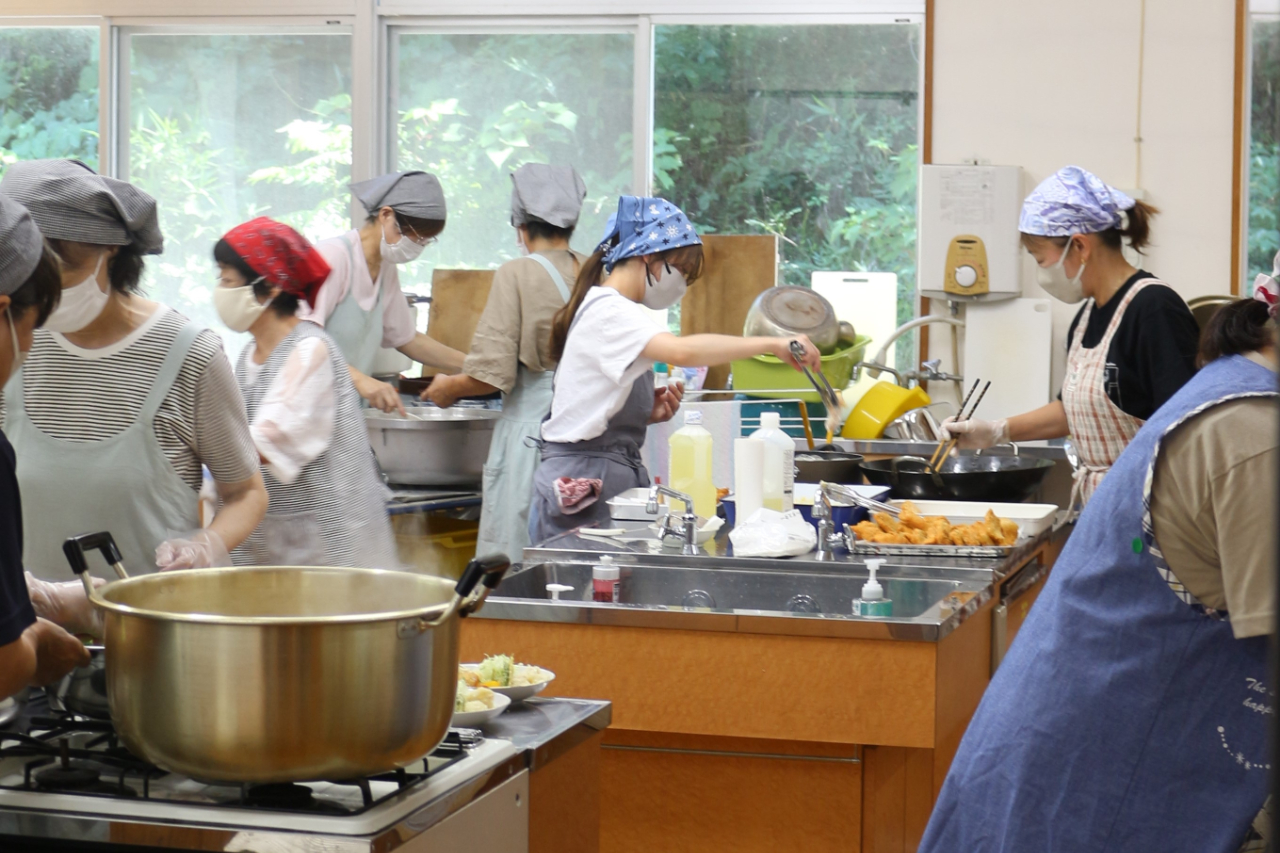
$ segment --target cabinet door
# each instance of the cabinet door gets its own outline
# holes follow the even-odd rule
[[[861,850],[862,764],[854,757],[785,755],[708,748],[605,745],[602,764],[601,853],[755,853],[854,853]]]

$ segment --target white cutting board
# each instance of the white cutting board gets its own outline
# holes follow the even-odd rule
[[[1001,418],[1022,413],[1051,402],[1052,315],[1051,300],[1045,299],[1019,298],[991,303],[971,303],[966,305],[962,372],[966,380],[966,392],[975,379],[992,382],[977,412],[977,417],[985,419]]]
[[[852,323],[857,333],[870,336],[872,341],[865,350],[866,360],[871,360],[884,342],[897,327],[897,275],[893,273],[821,271],[811,273],[811,287],[833,305],[838,319]],[[894,366],[892,352],[887,357],[890,366]]]

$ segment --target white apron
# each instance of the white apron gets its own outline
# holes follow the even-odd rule
[[[200,529],[198,493],[184,482],[167,459],[155,435],[154,417],[177,377],[190,348],[203,327],[189,322],[178,332],[135,421],[123,431],[105,440],[84,442],[61,440],[45,434],[31,421],[25,407],[24,380],[11,382],[5,430],[15,449],[22,501],[24,534],[24,565],[34,576],[51,580],[65,580],[73,577],[61,547],[67,538],[84,533],[110,531],[120,549],[126,570],[132,574],[156,572],[155,550],[162,541]],[[90,566],[114,577],[95,551]]]
[[[1098,345],[1092,348],[1083,348],[1083,339],[1095,303],[1091,299],[1077,322],[1067,359],[1067,370],[1062,391],[1062,400],[1066,413],[1070,434],[1079,454],[1080,464],[1075,472],[1070,508],[1087,503],[1104,476],[1145,422],[1121,410],[1108,396],[1105,385],[1105,369],[1111,344],[1129,304],[1143,288],[1160,282],[1150,278],[1137,281],[1124,296]]]
[[[550,411],[553,395],[553,370],[534,374],[521,363],[512,392],[503,395],[502,415],[495,426],[488,458],[483,470],[483,499],[476,555],[503,553],[513,562],[519,562],[529,542],[528,527],[530,505],[533,499],[533,480],[541,458],[541,452],[531,439],[540,439],[542,422]],[[527,256],[538,262],[548,274],[567,304],[572,292],[562,275],[548,259],[536,252]]]

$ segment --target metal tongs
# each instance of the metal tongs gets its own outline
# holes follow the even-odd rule
[[[897,518],[901,511],[899,507],[863,496],[854,489],[844,485],[824,481],[819,484],[819,493],[831,497],[836,497],[850,504],[862,507],[874,512],[883,512]]]
[[[832,428],[832,432],[838,432],[843,423],[843,406],[840,396],[830,383],[824,373],[820,369],[816,374],[804,362],[805,349],[799,342],[792,340],[789,345],[790,352],[808,380],[817,392],[828,414],[828,423]]]

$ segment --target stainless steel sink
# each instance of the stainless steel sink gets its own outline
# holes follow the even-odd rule
[[[688,609],[703,612],[735,613],[750,612],[851,616],[853,600],[860,597],[861,588],[867,577],[865,569],[838,574],[791,570],[787,572],[730,569],[676,568],[641,564],[621,565],[620,604],[633,606]],[[591,565],[584,563],[540,563],[525,567],[505,577],[496,593],[497,597],[548,600],[547,584],[572,585],[573,591],[560,594],[564,604],[592,601]],[[975,592],[987,585],[963,580],[882,577],[885,594],[893,603],[893,619],[913,619],[923,616],[953,593]]]

